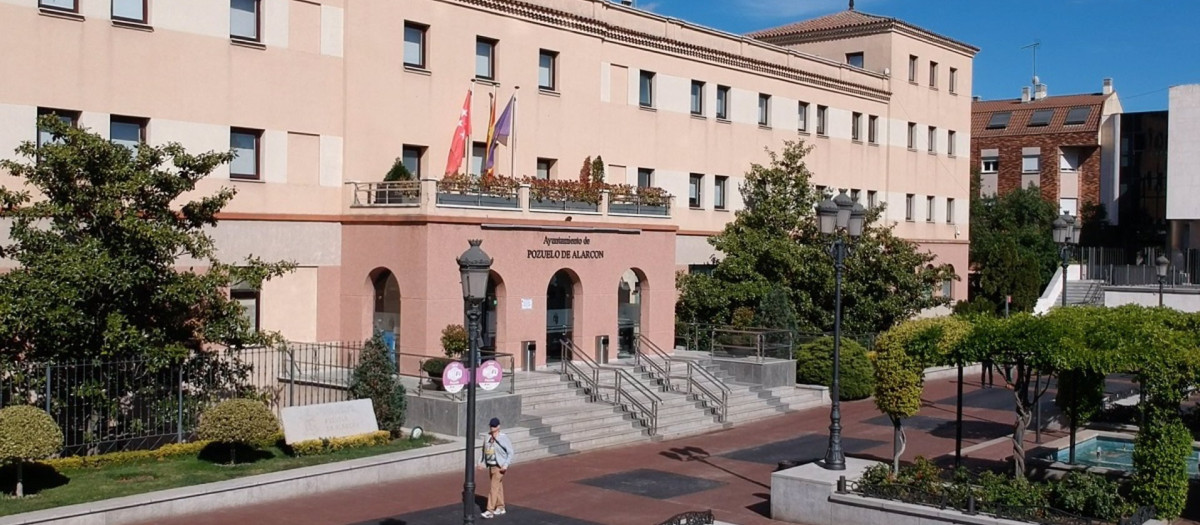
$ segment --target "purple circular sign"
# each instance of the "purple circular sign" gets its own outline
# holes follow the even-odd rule
[[[483,389],[489,391],[498,387],[501,382],[503,373],[502,368],[496,360],[489,360],[482,363],[477,370],[477,384]]]
[[[448,364],[444,369],[442,377],[442,383],[445,390],[451,393],[456,393],[462,390],[469,380],[469,374],[464,366],[461,362],[455,361]]]

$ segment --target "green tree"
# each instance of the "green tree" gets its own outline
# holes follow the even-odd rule
[[[874,378],[871,362],[866,350],[857,342],[848,338],[842,338],[839,353],[840,360],[839,395],[840,400],[845,401],[864,399],[872,394]],[[834,339],[830,337],[822,337],[797,348],[794,354],[797,364],[797,384],[832,386],[833,348]]]
[[[792,305],[787,292],[782,287],[774,286],[764,297],[755,312],[756,318],[755,323],[757,327],[795,332],[797,328],[796,312]]]
[[[397,375],[397,366],[389,355],[389,351],[384,344],[381,335],[377,334],[365,343],[360,360],[351,377],[349,388],[351,395],[354,399],[371,399],[374,412],[380,429],[391,432],[394,437],[399,435],[405,419],[406,411],[406,392]]]
[[[800,331],[821,332],[833,330],[834,268],[828,252],[829,240],[818,232],[814,209],[818,198],[803,158],[811,150],[801,142],[787,142],[781,152],[768,151],[768,165],[753,164],[739,188],[745,205],[721,233],[708,240],[723,255],[711,274],[689,274],[678,280],[680,295],[677,311],[686,321],[706,323],[728,319],[737,307],[757,307],[775,285],[785,289],[797,314],[797,326]],[[849,333],[876,333],[927,308],[945,304],[949,300],[929,293],[945,280],[957,278],[949,265],[933,266],[934,255],[920,251],[915,244],[894,235],[891,227],[880,223],[882,207],[869,211],[865,231],[848,258],[843,287],[843,328]]]
[[[989,309],[996,313],[1002,313],[1006,296],[1012,296],[1011,308],[1014,312],[1031,311],[1059,263],[1058,251],[1053,242],[1051,225],[1058,213],[1055,205],[1042,198],[1039,187],[1013,190],[1000,196],[981,197],[979,190],[979,172],[973,175],[972,194],[970,206],[970,263],[979,280],[972,285],[972,309]],[[991,308],[979,306],[980,301]]]
[[[1057,392],[1054,400],[1061,413],[1068,417],[1070,426],[1069,431],[1070,450],[1069,455],[1070,463],[1074,464],[1076,443],[1076,435],[1078,426],[1081,422],[1085,423],[1103,408],[1105,381],[1105,375],[1090,369],[1072,369],[1060,372],[1057,377]]]

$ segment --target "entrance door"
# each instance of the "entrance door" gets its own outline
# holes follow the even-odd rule
[[[561,362],[566,352],[562,340],[573,340],[573,299],[575,282],[571,274],[565,270],[559,270],[551,279],[547,289],[546,358],[547,364]]]
[[[374,332],[379,333],[390,350],[389,354],[394,358],[395,346],[400,326],[400,308],[401,302],[398,281],[392,272],[383,269],[373,280],[374,294],[374,302],[372,322]]]
[[[634,354],[637,337],[640,332],[641,310],[641,282],[634,270],[626,270],[618,284],[618,331],[617,344],[618,358],[630,357]]]

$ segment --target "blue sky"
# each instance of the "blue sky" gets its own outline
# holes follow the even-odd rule
[[[1110,76],[1127,112],[1167,109],[1167,87],[1200,82],[1200,34],[1195,25],[1200,18],[1200,0],[856,0],[858,11],[893,17],[981,48],[974,62],[974,94],[989,99],[1018,97],[1022,86],[1029,85],[1033,71],[1032,51],[1020,48],[1038,41],[1037,73],[1052,95],[1099,92],[1103,78]],[[847,0],[637,0],[638,8],[739,34],[847,9]]]

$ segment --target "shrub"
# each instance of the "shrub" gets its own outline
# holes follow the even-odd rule
[[[253,447],[267,446],[280,430],[279,424],[274,414],[261,402],[248,399],[231,399],[219,403],[207,409],[201,416],[196,434],[202,439],[226,445],[243,445]],[[236,446],[230,446],[231,464],[236,462]]]
[[[1115,522],[1129,511],[1129,506],[1119,492],[1120,484],[1107,480],[1102,476],[1086,473],[1070,473],[1061,480],[1050,485],[1049,501],[1052,507],[1078,515],[1101,519],[1106,521]]]
[[[26,405],[15,405],[0,410],[0,461],[17,464],[17,475],[16,496],[20,497],[24,496],[23,485],[23,464],[28,461],[46,458],[60,451],[64,440],[63,433],[51,416],[41,409]]]
[[[413,176],[403,163],[403,159],[398,157],[395,160],[392,166],[384,177],[384,182],[388,182],[409,181],[413,180]]]
[[[444,355],[449,358],[460,358],[468,349],[468,335],[464,327],[459,324],[450,324],[445,327],[441,334],[441,342],[443,349]]]
[[[379,334],[377,334],[364,346],[359,363],[352,375],[349,387],[352,397],[356,399],[371,399],[376,419],[380,429],[398,435],[405,419],[406,407],[405,389],[398,379],[396,366],[391,360]]]
[[[1192,452],[1191,436],[1186,427],[1178,421],[1159,422],[1148,419],[1148,424],[1142,427],[1138,433],[1132,455],[1135,472],[1133,479],[1131,497],[1136,504],[1155,507],[1158,518],[1172,519],[1180,515],[1187,499],[1188,487],[1187,459]]]
[[[865,349],[855,341],[844,338],[841,343],[840,392],[840,400],[854,400],[866,398],[871,395],[874,387],[873,369]],[[832,386],[832,366],[833,338],[825,337],[802,346],[796,350],[795,357],[797,361],[797,382],[803,384]]]
[[[300,441],[289,446],[294,456],[306,456],[327,454],[341,450],[387,445],[392,439],[392,432],[382,430],[377,432],[340,438],[332,438]]]
[[[1045,506],[1047,502],[1046,489],[1045,485],[1032,483],[1022,476],[1014,478],[988,471],[984,471],[979,477],[977,481],[979,485],[983,507],[987,509],[998,507],[1036,507]]]
[[[173,457],[199,454],[211,442],[202,440],[193,442],[168,444],[154,450],[136,450],[115,452],[86,456],[73,456],[49,459],[40,462],[59,470],[94,468],[122,465],[145,460],[160,460]]]

